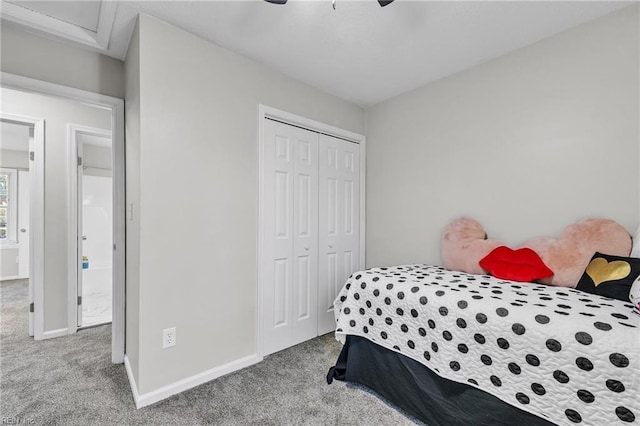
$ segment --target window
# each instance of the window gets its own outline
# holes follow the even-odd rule
[[[17,169],[0,168],[0,241],[14,243],[17,239]]]

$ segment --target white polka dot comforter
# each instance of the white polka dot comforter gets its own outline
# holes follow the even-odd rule
[[[349,279],[335,301],[336,337],[344,343],[346,335],[357,335],[416,360],[445,378],[482,389],[508,403],[558,424],[611,425],[639,424],[640,420],[640,315],[633,313],[631,304],[566,288],[501,280],[490,276],[466,274],[428,265],[408,265],[388,268],[375,268],[355,273]]]

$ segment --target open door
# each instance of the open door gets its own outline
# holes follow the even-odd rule
[[[29,335],[37,339],[43,339],[43,319],[44,315],[43,302],[43,290],[36,296],[36,288],[42,289],[44,277],[44,195],[44,120],[35,121],[29,131],[29,198],[28,203],[29,207],[28,226],[25,237],[28,241],[28,253],[29,263],[28,267],[29,283]],[[35,306],[36,302],[38,305],[36,314]]]
[[[83,268],[89,263],[85,261],[83,253],[84,249],[83,244],[86,239],[86,237],[83,232],[83,216],[82,212],[83,188],[82,180],[83,172],[83,147],[81,141],[77,141],[77,160],[76,164],[77,172],[77,198],[78,202],[77,213],[77,231],[76,235],[77,241],[77,255],[76,260],[77,282],[77,307],[76,309],[77,327],[82,327],[82,311],[83,277]]]
[[[71,128],[74,135],[77,159],[75,166],[76,201],[75,206],[76,211],[77,229],[72,237],[77,239],[75,262],[75,268],[77,279],[77,296],[72,303],[77,303],[76,322],[78,328],[95,326],[112,322],[113,292],[113,248],[114,242],[113,219],[112,137],[110,131],[75,126]]]

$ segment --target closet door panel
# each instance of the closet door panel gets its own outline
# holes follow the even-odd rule
[[[263,262],[262,267],[263,281],[262,304],[263,308],[264,352],[269,354],[288,346],[292,339],[293,328],[291,311],[293,266],[292,249],[293,218],[292,209],[293,170],[292,159],[293,139],[291,133],[266,120],[265,124],[263,190],[264,198],[263,247]]]
[[[316,336],[317,330],[317,209],[317,188],[318,184],[317,157],[318,137],[315,133],[269,120],[265,120],[264,127],[263,216],[262,274],[263,338],[263,353],[267,355]]]
[[[341,207],[343,212],[341,234],[341,248],[343,256],[343,272],[345,281],[355,271],[362,269],[363,265],[359,265],[360,253],[360,180],[360,168],[359,145],[357,144],[345,141],[341,141],[340,159],[342,166],[341,172],[342,198],[343,202]]]
[[[333,302],[348,277],[355,271],[360,269],[359,258],[359,196],[359,145],[340,139],[320,134],[319,147],[319,198],[320,202],[319,231],[319,282],[318,315],[318,334],[324,334],[335,330],[335,323]]]
[[[296,275],[293,287],[294,302],[293,307],[294,321],[292,346],[317,336],[318,247],[318,135],[313,132],[290,126],[286,126],[291,128],[294,135],[294,180],[293,191],[294,195],[293,210],[294,232],[293,251],[296,262]]]
[[[341,270],[342,262],[339,257],[339,249],[341,221],[340,208],[341,191],[339,175],[338,146],[337,141],[322,134],[319,139],[319,283],[318,306],[318,335],[327,333],[335,328],[334,308],[333,303],[337,294],[343,274]]]
[[[288,334],[285,329],[289,323],[288,294],[290,290],[290,271],[289,260],[280,258],[273,261],[273,319],[271,326],[275,329],[280,328],[284,334]],[[286,340],[286,337],[282,340]]]

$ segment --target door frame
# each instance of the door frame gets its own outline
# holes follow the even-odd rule
[[[360,217],[359,221],[360,231],[360,254],[359,259],[360,265],[365,266],[366,232],[365,210],[366,202],[366,136],[310,119],[265,105],[259,103],[258,108],[258,172],[257,176],[258,194],[257,229],[257,274],[256,311],[256,345],[258,358],[262,360],[264,355],[263,340],[263,326],[262,322],[263,308],[262,304],[263,288],[262,269],[263,255],[262,251],[263,241],[264,188],[263,174],[264,168],[264,119],[273,119],[288,124],[331,136],[333,136],[359,144],[360,148]]]
[[[78,163],[80,145],[78,141],[80,135],[107,137],[112,139],[112,131],[71,123],[67,123],[67,130],[69,169],[68,195],[69,203],[69,217],[68,262],[68,318],[68,334],[74,334],[79,327],[78,322],[82,307],[77,303],[81,281],[79,277],[82,271],[82,266],[79,240],[82,236],[81,231],[82,220],[80,211],[82,207],[81,198],[81,181],[79,177],[79,168],[82,167]],[[112,208],[115,212],[115,192],[112,194]],[[114,166],[112,157],[112,175]],[[115,242],[115,231],[113,237]],[[112,153],[113,151],[113,141],[112,142]]]
[[[33,336],[36,341],[46,338],[44,331],[44,262],[33,261],[35,259],[44,260],[44,192],[45,180],[44,171],[45,149],[45,119],[13,114],[0,111],[0,119],[34,128],[33,145],[34,158],[30,162],[29,172],[33,174],[30,179],[29,245],[29,296],[34,307],[32,312],[29,305],[29,335]]]
[[[17,206],[18,212],[16,220],[18,227],[18,235],[22,235],[25,227],[31,230],[31,221],[30,209],[31,203],[32,179],[29,170],[17,169],[18,180],[17,184],[18,202]],[[25,266],[24,257],[29,258],[30,247],[25,251],[20,237],[17,238],[19,244],[18,251],[19,260],[18,273],[18,279],[29,278],[30,272],[30,262]],[[30,245],[31,240],[31,236],[29,231],[27,240]],[[25,219],[24,213],[25,209],[27,214]]]
[[[118,98],[8,73],[2,71],[0,79],[0,86],[7,88],[26,92],[41,94],[80,102],[107,109],[111,111],[112,153],[112,169],[114,202],[113,228],[114,232],[113,271],[112,343],[111,359],[113,363],[123,363],[125,351],[125,222],[126,217],[125,208],[125,145],[124,100]],[[43,302],[44,279],[34,282],[34,293],[39,294]],[[40,302],[40,324],[34,324],[43,328],[43,308]],[[44,173],[42,173],[43,189],[40,200],[44,200]],[[44,223],[38,235],[44,235]],[[44,243],[42,249],[42,258],[44,258]],[[41,156],[44,157],[44,149]]]

